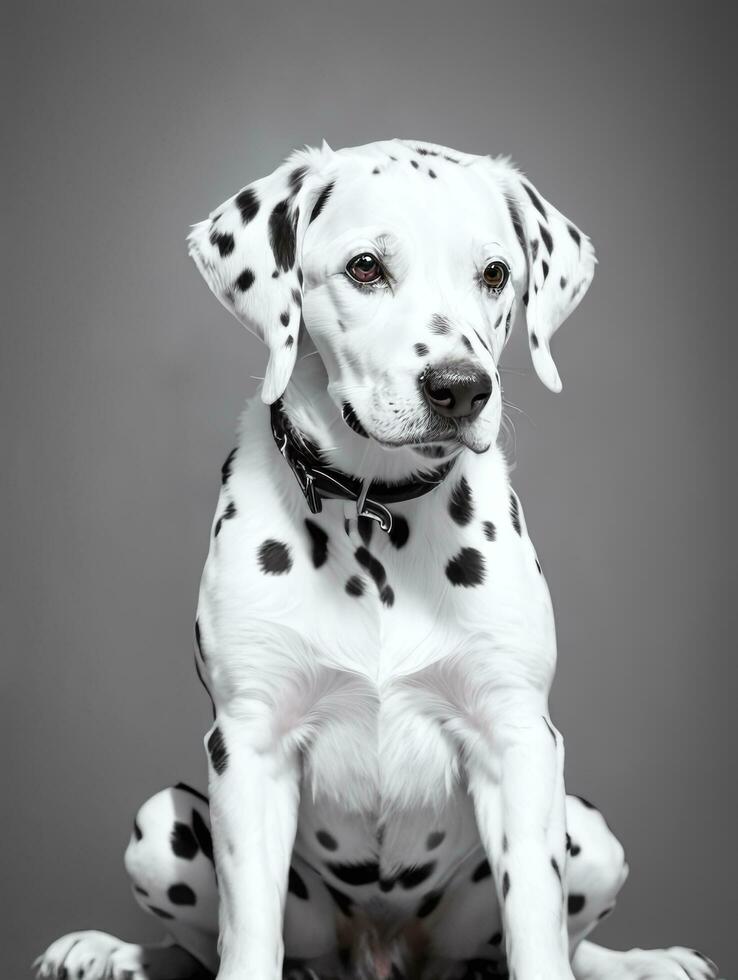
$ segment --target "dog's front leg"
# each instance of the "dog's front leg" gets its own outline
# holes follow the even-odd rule
[[[566,843],[563,739],[550,723],[544,698],[508,696],[495,705],[490,717],[488,736],[469,759],[469,783],[480,833],[494,875],[501,906],[510,976],[520,980],[570,980],[572,973],[569,965],[564,887]]]
[[[297,750],[276,745],[249,721],[219,711],[215,723],[205,739],[209,762],[210,809],[220,902],[219,971],[217,980],[280,980],[283,960],[283,915],[290,863],[296,831],[299,796],[299,760]]]

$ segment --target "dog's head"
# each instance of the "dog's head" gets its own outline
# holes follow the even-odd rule
[[[294,368],[301,331],[307,331],[326,368],[329,393],[349,425],[386,446],[461,443],[480,453],[495,440],[502,413],[497,363],[519,309],[524,308],[532,360],[540,379],[554,392],[562,387],[549,347],[553,334],[580,302],[592,278],[596,258],[588,238],[539,194],[508,160],[468,155],[429,143],[393,140],[334,152],[327,146],[297,152],[272,174],[244,188],[191,230],[189,251],[218,300],[270,348],[262,398],[270,404],[284,392]]]

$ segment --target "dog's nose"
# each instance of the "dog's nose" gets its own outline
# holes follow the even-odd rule
[[[475,416],[480,413],[488,401],[492,391],[492,381],[487,372],[476,367],[467,361],[429,369],[422,377],[422,391],[429,405],[435,413],[444,417],[461,419]]]

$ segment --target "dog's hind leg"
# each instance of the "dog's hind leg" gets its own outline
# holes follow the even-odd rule
[[[583,940],[614,907],[616,898],[627,877],[628,868],[622,847],[597,809],[584,799],[569,796],[567,800],[568,856],[566,867],[566,878],[568,898],[568,922],[573,973],[578,980],[711,980],[716,976],[716,969],[710,960],[694,950],[678,947],[662,950],[633,949],[626,952],[607,949]]]
[[[175,980],[211,975],[217,971],[217,919],[218,897],[212,857],[207,798],[180,783],[158,793],[144,803],[136,815],[124,860],[135,899],[144,910],[160,919],[168,936],[162,944],[147,946],[125,942],[109,934],[93,930],[68,934],[53,943],[35,963],[39,977],[60,980]]]
[[[162,944],[146,946],[125,942],[109,934],[91,930],[67,934],[52,944],[36,962],[39,977],[63,980],[183,980],[210,976],[218,971],[218,893],[213,861],[208,798],[182,783],[156,794],[143,804],[135,817],[131,838],[125,853],[125,864],[135,899],[142,909],[160,920],[168,936]],[[337,974],[335,912],[348,899],[332,897],[316,873],[293,854],[291,863],[284,921],[284,939],[287,967],[298,975],[303,965]]]

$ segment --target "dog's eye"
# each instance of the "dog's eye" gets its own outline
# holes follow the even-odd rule
[[[350,260],[346,266],[346,270],[350,277],[359,283],[366,284],[375,282],[382,278],[383,274],[382,268],[377,258],[372,253],[361,253]]]
[[[499,260],[495,260],[486,266],[483,273],[483,278],[486,285],[490,288],[496,291],[500,291],[507,282],[509,275],[509,270],[505,263]]]

